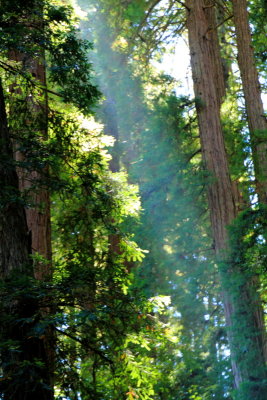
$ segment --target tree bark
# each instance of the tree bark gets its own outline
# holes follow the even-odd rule
[[[1,200],[3,203],[0,210],[1,221],[0,228],[0,257],[1,264],[0,277],[2,279],[9,275],[11,271],[18,271],[23,272],[24,268],[29,262],[29,254],[30,238],[28,232],[24,207],[16,202],[11,202],[11,196],[19,197],[18,182],[18,177],[13,162],[13,152],[7,122],[4,97],[1,80],[0,83],[0,136],[0,150],[1,162],[0,166]]]
[[[212,44],[209,49],[213,52],[211,59],[213,63],[214,75],[214,81],[217,94],[217,101],[219,105],[221,105],[226,92],[226,84],[224,75],[222,58],[220,56],[220,46],[216,27],[217,23],[216,18],[216,10],[211,0],[205,0],[204,3],[206,8],[205,13],[207,20],[208,26],[208,30],[205,34]]]
[[[42,172],[26,170],[18,167],[19,185],[21,192],[27,191],[33,206],[26,209],[26,213],[28,228],[31,233],[32,239],[32,252],[39,254],[47,260],[47,262],[36,263],[35,268],[35,277],[39,280],[46,280],[51,278],[52,271],[51,266],[52,251],[51,246],[51,232],[50,209],[50,198],[48,189],[39,184],[44,176],[48,174],[48,170],[45,166]],[[9,52],[9,58],[18,62],[22,62],[33,77],[45,87],[46,83],[46,74],[44,65],[44,61],[39,58],[34,60],[16,51]],[[47,137],[47,97],[45,93],[43,95],[42,105],[34,104],[32,112],[36,115],[33,116],[38,118],[42,121],[40,125],[41,135],[45,140]],[[20,162],[27,161],[24,154],[19,150],[15,152],[15,159]],[[32,189],[36,182],[40,187]],[[12,112],[12,104],[11,106],[11,114]]]
[[[210,183],[208,187],[208,197],[211,214],[211,223],[217,252],[225,248],[227,239],[226,227],[230,224],[237,214],[229,171],[228,164],[220,118],[220,104],[216,82],[217,73],[216,64],[214,58],[217,53],[214,47],[213,39],[210,33],[210,16],[207,17],[205,1],[199,0],[193,1],[187,0],[189,10],[187,23],[189,36],[189,41],[194,88],[202,152],[203,162],[209,176]]]
[[[228,249],[228,235],[227,228],[234,220],[237,215],[237,207],[229,172],[228,164],[220,118],[220,100],[218,95],[217,74],[217,63],[214,57],[219,57],[218,49],[214,43],[214,33],[210,35],[211,21],[210,7],[205,0],[187,0],[186,4],[188,12],[187,26],[188,28],[191,63],[202,152],[203,163],[208,175],[209,182],[207,191],[211,220],[211,224],[217,257],[225,260]],[[232,365],[235,383],[239,391],[240,396],[248,396],[239,398],[264,400],[266,396],[265,390],[257,387],[259,382],[263,383],[266,377],[263,357],[262,328],[258,321],[259,308],[257,288],[253,279],[248,282],[244,281],[243,270],[234,264],[221,271],[221,283],[228,335],[232,358]],[[243,319],[242,326],[237,321],[241,315]],[[244,344],[249,353],[249,357],[244,351]],[[249,309],[246,304],[253,304]],[[241,390],[241,384],[246,388]],[[247,357],[246,362],[241,360]]]
[[[37,171],[19,167],[17,170],[19,181],[19,189],[21,193],[27,193],[32,206],[25,208],[28,229],[31,240],[31,254],[37,255],[37,259],[34,262],[34,276],[37,280],[50,282],[52,275],[52,256],[51,233],[50,202],[50,197],[49,190],[41,181],[50,174],[46,165],[42,170]],[[41,89],[37,99],[32,95],[28,98],[23,99],[26,103],[32,114],[32,118],[29,122],[28,130],[32,128],[40,136],[40,140],[46,140],[48,135],[48,102],[47,93]],[[20,52],[16,49],[9,51],[9,58],[20,63],[31,74],[33,79],[43,87],[46,87],[46,80],[45,57],[44,50],[40,47],[38,53],[33,57]],[[42,360],[46,366],[46,384],[50,387],[46,399],[52,400],[54,396],[53,392],[55,355],[54,351],[55,339],[52,326],[48,326],[43,334],[44,350],[42,356]],[[24,22],[29,25],[29,29],[43,29],[42,12],[42,6],[39,4],[32,14],[28,15],[28,20]],[[21,151],[17,149],[17,143],[14,143],[16,161],[21,162],[27,162],[27,156]],[[42,306],[39,311],[44,319],[48,317],[52,310],[50,308]],[[16,110],[13,109],[11,101],[10,112],[12,119],[15,114]],[[19,89],[15,89],[17,94],[21,94]],[[48,299],[42,303],[52,303]],[[38,261],[39,254],[43,259]],[[13,88],[11,84],[11,93]]]
[[[16,293],[16,289],[11,287],[12,294],[9,289],[7,299],[2,298],[2,309],[1,340],[2,344],[1,359],[3,375],[0,385],[1,398],[5,400],[52,400],[51,391],[48,387],[49,375],[45,364],[46,358],[46,346],[42,336],[38,337],[33,330],[38,318],[38,307],[37,300],[22,293]],[[24,207],[19,200],[19,185],[17,173],[13,160],[13,150],[7,122],[5,103],[2,84],[0,80],[0,139],[1,143],[0,152],[0,181],[2,190],[0,216],[0,275],[1,283],[10,287],[14,279],[25,282],[33,277],[33,265],[30,257],[31,251],[31,242],[28,230]],[[43,363],[37,366],[36,361]],[[15,349],[9,343],[12,342]]]
[[[261,89],[257,70],[255,62],[254,51],[251,36],[248,17],[247,4],[247,0],[232,0],[235,27],[238,52],[238,63],[241,75],[242,82],[245,100],[246,110],[250,134],[256,181],[256,190],[261,203],[267,205],[267,120],[264,111],[261,95]]]
[[[260,203],[267,205],[267,120],[264,112],[263,103],[261,97],[261,86],[259,80],[255,59],[250,29],[246,0],[232,0],[237,43],[238,53],[238,63],[241,75],[242,84],[244,93],[246,110],[250,135],[256,182],[256,191],[258,195]],[[266,332],[263,330],[264,356],[267,362],[267,343]],[[264,325],[264,311],[258,313],[259,324]]]

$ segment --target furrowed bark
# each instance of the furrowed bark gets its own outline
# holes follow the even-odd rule
[[[216,10],[214,4],[211,0],[205,0],[205,15],[207,19],[208,26],[208,30],[206,33],[207,38],[211,41],[212,45],[210,50],[213,52],[212,58],[214,73],[214,79],[217,95],[217,100],[220,106],[223,101],[223,97],[225,96],[226,88],[226,84],[224,75],[222,59],[219,55],[220,55],[220,48],[218,36],[216,27],[217,23],[216,18]]]
[[[50,202],[50,198],[49,189],[41,182],[48,176],[49,172],[48,167],[44,165],[43,169],[35,170],[18,167],[17,171],[19,179],[19,189],[21,193],[26,193],[32,206],[25,208],[28,229],[31,240],[31,254],[41,256],[43,260],[36,259],[34,263],[34,277],[39,281],[50,281],[52,276],[52,256],[51,233]],[[47,139],[48,133],[48,104],[47,91],[40,92],[36,100],[34,95],[24,99],[32,117],[27,128],[32,130],[37,133],[40,141]],[[20,52],[16,49],[9,51],[9,58],[21,64],[22,67],[30,73],[33,79],[42,86],[46,88],[46,81],[45,58],[44,50],[40,47],[38,53],[33,57]],[[46,366],[46,383],[50,388],[48,393],[46,399],[52,400],[54,396],[52,390],[54,382],[55,355],[54,350],[55,342],[55,338],[52,326],[48,325],[43,335],[44,348],[43,361]],[[42,14],[41,4],[37,4],[37,10],[28,16],[28,20],[24,23],[29,25],[29,29],[35,29],[36,25],[39,29],[43,29]],[[18,144],[14,143],[16,161],[28,164],[27,156],[19,148]],[[47,318],[52,311],[50,307],[41,306],[39,311],[44,319]],[[12,98],[11,100],[10,112],[11,116],[17,112],[12,105]],[[15,94],[21,94],[20,88],[15,85]],[[42,303],[50,303],[52,302],[48,299]],[[10,88],[12,94],[13,89],[12,84]]]
[[[34,400],[38,399],[47,400],[52,399],[50,390],[47,385],[49,379],[45,364],[46,356],[45,344],[43,338],[35,335],[33,330],[38,318],[38,305],[36,299],[23,293],[17,293],[14,287],[14,294],[10,292],[13,280],[26,282],[33,277],[33,265],[30,257],[31,245],[24,208],[19,199],[19,185],[17,173],[13,160],[13,150],[7,122],[5,102],[1,80],[0,83],[0,138],[1,142],[0,153],[0,178],[2,194],[1,198],[0,221],[0,274],[1,284],[9,286],[7,299],[2,297],[1,352],[1,359],[3,376],[0,383],[0,392],[3,400]]]
[[[213,36],[209,34],[211,16],[205,0],[187,0],[188,18],[187,22],[193,79],[200,136],[203,162],[209,178],[208,193],[208,200],[210,212],[212,229],[216,252],[219,259],[227,261],[226,257],[228,249],[228,235],[227,228],[234,220],[237,215],[237,207],[229,172],[228,164],[220,118],[220,103],[216,81],[217,71],[216,67],[217,63],[213,58],[219,56]],[[261,310],[257,292],[257,286],[253,277],[247,282],[248,277],[241,268],[233,263],[228,263],[227,268],[221,269],[221,283],[226,321],[232,358],[232,363],[235,385],[238,389],[239,398],[265,400],[267,390],[263,388],[266,375],[263,356],[262,329],[258,316]],[[243,319],[242,325],[238,322],[241,315]]]
[[[13,152],[7,122],[4,97],[1,80],[0,82],[0,130],[1,138],[0,154],[1,156],[0,163],[1,200],[5,202],[1,207],[0,244],[1,269],[0,274],[1,280],[9,275],[11,271],[23,271],[24,267],[29,261],[29,247],[30,243],[24,207],[16,202],[10,201],[10,196],[14,195],[15,197],[19,197],[18,182],[18,177],[13,162]],[[5,193],[6,190],[10,192]]]
[[[255,61],[254,52],[250,31],[247,7],[247,0],[232,0],[238,52],[238,63],[241,75],[243,89],[244,93],[246,110],[251,140],[256,182],[256,190],[261,203],[267,205],[267,120],[264,111],[261,95],[261,88]]]
[[[32,238],[32,253],[38,253],[49,262],[35,264],[35,277],[39,280],[43,280],[50,279],[52,274],[51,263],[52,254],[51,243],[50,199],[49,192],[41,183],[42,178],[48,174],[48,170],[46,166],[42,171],[34,171],[18,168],[19,182],[19,187],[22,192],[28,191],[32,206],[26,209],[27,222]],[[46,82],[46,76],[44,64],[44,60],[39,58],[34,60],[16,51],[11,51],[9,54],[10,59],[18,62],[22,62],[27,69],[32,75],[35,80],[39,81],[45,88]],[[47,94],[43,93],[42,103],[31,105],[32,109],[32,113],[39,117],[42,122],[40,128],[43,139],[47,139]],[[28,161],[23,153],[19,150],[15,152],[15,157],[18,162]],[[31,189],[37,182],[37,188]],[[12,104],[11,111],[12,113]]]
[[[238,52],[238,63],[241,75],[242,84],[244,93],[246,110],[250,135],[256,182],[256,190],[261,204],[267,205],[267,120],[264,112],[263,103],[261,97],[261,87],[255,60],[254,51],[249,24],[249,19],[246,0],[232,0],[236,37]],[[264,344],[264,358],[267,363],[267,341],[265,329],[262,331],[263,336],[262,340]],[[264,327],[264,311],[258,313],[259,324]]]

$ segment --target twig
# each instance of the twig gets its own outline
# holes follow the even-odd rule
[[[187,164],[188,163],[198,154],[201,153],[201,149],[197,149],[193,154],[191,154],[187,160]]]
[[[34,86],[44,91],[54,95],[62,98],[63,96],[45,87],[46,86],[39,85],[32,79],[29,77],[22,71],[14,67],[9,64],[4,62],[5,61],[0,61],[0,67],[1,67],[8,72],[11,72],[16,73],[20,75]]]
[[[61,334],[66,336],[75,341],[81,344],[86,344],[87,347],[96,354],[97,354],[106,361],[110,363],[111,364],[113,364],[113,361],[110,359],[100,351],[89,344],[83,340],[82,340],[71,334],[66,332],[67,331],[61,331],[59,328],[55,327],[55,330]]]

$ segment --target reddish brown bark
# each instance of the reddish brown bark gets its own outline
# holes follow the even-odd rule
[[[214,235],[216,250],[219,251],[225,248],[227,237],[226,226],[229,225],[236,215],[236,209],[229,172],[220,118],[220,105],[216,82],[217,73],[216,64],[214,59],[216,50],[214,49],[212,35],[210,35],[210,16],[206,15],[205,2],[201,0],[195,1],[188,1],[187,4],[190,10],[188,16],[188,26],[191,63],[196,101],[198,119],[203,159],[206,169],[210,175],[210,182],[208,190],[209,203],[211,211],[211,221]]]
[[[252,147],[256,182],[256,189],[260,200],[263,204],[267,204],[267,120],[264,111],[261,95],[261,89],[257,70],[255,60],[249,24],[246,0],[232,0],[238,52],[238,63],[241,75],[247,115]]]
[[[215,65],[213,65],[214,73],[214,81],[217,94],[217,100],[219,104],[221,104],[225,95],[225,89],[226,85],[224,73],[223,68],[222,58],[219,56],[220,52],[220,48],[219,41],[217,33],[216,24],[217,24],[216,19],[216,10],[213,1],[209,0],[204,0],[205,8],[205,15],[207,19],[208,26],[208,30],[206,34],[207,39],[211,41],[212,45],[209,50],[213,53],[210,61]]]
[[[261,203],[267,205],[267,122],[261,97],[261,89],[255,59],[250,29],[246,0],[232,0],[238,52],[238,63],[241,75],[243,89],[244,93],[247,116],[251,140],[256,182],[256,191],[259,197]],[[264,356],[267,362],[267,342],[265,330],[263,331]],[[264,313],[259,311],[258,316],[259,324],[264,325]]]
[[[220,118],[220,98],[217,81],[218,71],[218,63],[214,58],[220,57],[217,44],[215,43],[214,34],[210,34],[212,16],[209,4],[204,0],[187,0],[188,17],[187,22],[191,59],[191,63],[202,152],[203,163],[209,176],[208,197],[212,229],[216,252],[219,258],[223,259],[227,253],[228,245],[228,237],[227,228],[233,221],[237,215],[236,197],[230,177]],[[265,378],[263,354],[262,331],[262,326],[258,316],[262,311],[258,302],[257,289],[254,279],[244,283],[236,284],[237,278],[242,280],[242,270],[233,264],[225,271],[221,272],[221,282],[226,322],[229,332],[228,336],[232,355],[232,365],[236,388],[243,383],[254,380],[263,382]],[[255,396],[258,386],[252,383],[247,391],[248,398],[255,398],[263,400],[265,395],[262,390]],[[237,317],[242,315],[243,321],[243,326],[238,326]],[[245,342],[249,355],[241,352]],[[250,309],[246,304],[254,304]],[[256,365],[260,366],[256,372],[255,368]],[[250,330],[245,332],[244,326]],[[247,360],[244,364],[242,357]]]
[[[7,121],[4,97],[1,80],[0,83],[0,172],[1,194],[1,202],[4,202],[0,209],[0,216],[1,220],[0,227],[0,278],[2,279],[10,275],[11,271],[23,271],[24,266],[28,264],[29,260],[29,254],[30,240],[26,220],[25,212],[23,206],[9,200],[9,196],[19,196],[18,183],[18,177],[15,169],[12,165],[13,153]],[[12,189],[11,193],[6,192],[6,187]]]
[[[52,276],[52,266],[51,262],[52,258],[51,235],[50,204],[50,200],[49,189],[42,182],[49,172],[47,166],[42,169],[37,171],[23,168],[17,168],[19,179],[19,188],[22,193],[27,193],[31,206],[25,209],[28,229],[31,240],[31,253],[42,256],[43,260],[38,261],[38,257],[34,262],[34,276],[37,280],[44,281],[49,281]],[[46,92],[41,89],[36,99],[33,95],[25,100],[32,116],[28,128],[36,131],[40,141],[47,138],[47,123],[48,101]],[[32,76],[33,81],[38,85],[46,88],[46,77],[44,52],[41,48],[37,57],[33,58],[26,54],[20,53],[17,50],[9,51],[9,58],[20,63]],[[52,326],[48,326],[43,336],[43,341],[44,347],[41,356],[42,360],[46,367],[46,375],[43,380],[50,388],[46,395],[46,400],[52,400],[54,396],[53,390],[54,376],[55,352],[54,354],[55,339]],[[15,157],[16,161],[27,162],[27,156],[21,151],[16,149],[17,144],[15,142]],[[51,308],[41,305],[40,312],[43,318],[47,318],[51,312]],[[36,26],[41,27],[40,16],[33,15],[32,20],[32,26]],[[19,89],[15,88],[17,94],[21,94]],[[51,302],[47,299],[43,303]],[[12,103],[11,105],[11,115],[12,113]],[[13,88],[11,85],[11,93]]]
[[[32,240],[32,253],[38,253],[49,262],[40,263],[36,263],[35,268],[35,277],[39,280],[43,280],[50,279],[52,271],[51,266],[52,251],[51,246],[51,232],[50,209],[50,205],[49,190],[41,185],[38,189],[38,182],[42,181],[43,176],[47,175],[48,171],[45,167],[42,172],[33,171],[29,171],[20,168],[18,169],[19,179],[19,185],[21,192],[28,192],[32,207],[26,209],[27,222]],[[13,50],[9,55],[10,59],[24,64],[37,82],[41,83],[45,88],[46,82],[46,76],[44,64],[44,60],[37,59],[33,60]],[[41,104],[31,104],[32,112],[41,115],[42,127],[41,134],[45,139],[47,136],[47,98],[45,94],[41,94],[43,98]],[[17,161],[25,161],[25,155],[20,151],[15,151],[15,157]],[[33,191],[29,189],[37,184]]]
[[[33,277],[33,265],[30,257],[31,249],[31,243],[27,225],[25,211],[19,199],[19,181],[13,161],[13,151],[6,117],[5,102],[2,87],[0,80],[0,160],[0,180],[2,193],[0,215],[0,278],[2,282],[7,284],[8,297],[3,299],[1,305],[2,318],[1,331],[1,358],[3,378],[0,383],[0,395],[5,400],[35,400],[36,398],[44,400],[53,400],[53,394],[47,385],[50,379],[47,365],[36,365],[36,360],[43,362],[46,358],[46,345],[44,339],[35,335],[32,330],[36,322],[38,311],[37,300],[23,293],[23,288],[19,287],[19,294],[14,287],[14,298],[8,288],[13,279],[24,281]],[[14,347],[8,347],[11,341],[15,343],[19,351],[14,351]],[[31,373],[35,378],[33,383]]]

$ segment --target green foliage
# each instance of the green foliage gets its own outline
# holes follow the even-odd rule
[[[140,23],[145,14],[144,13],[146,9],[147,6],[145,2],[141,0],[140,2],[140,0],[132,4],[130,3],[127,7],[126,9],[123,17],[128,19],[130,20],[132,24],[136,24]]]
[[[260,68],[260,72],[262,73],[264,78],[266,78],[264,65],[265,65],[267,59],[266,44],[266,35],[267,27],[266,23],[267,9],[266,0],[255,0],[250,2],[250,14],[249,14],[252,27],[253,31],[252,39],[255,47],[255,53],[256,59]]]
[[[95,15],[91,21],[94,27],[97,55],[95,63],[102,89],[106,97],[106,101],[99,115],[101,120],[105,125],[106,132],[115,133],[120,151],[120,165],[128,171],[132,182],[137,182],[140,188],[142,211],[139,225],[130,225],[137,239],[148,252],[138,269],[133,269],[135,286],[142,290],[147,298],[157,295],[170,295],[173,302],[168,307],[168,314],[160,316],[161,321],[166,325],[161,346],[157,345],[153,351],[157,376],[153,384],[153,399],[185,399],[197,397],[211,399],[215,396],[219,399],[230,398],[229,360],[225,352],[227,341],[223,321],[221,304],[216,293],[217,289],[217,274],[214,268],[212,257],[213,252],[209,230],[209,222],[205,211],[206,201],[203,189],[205,184],[206,174],[200,162],[200,148],[193,102],[186,97],[177,98],[173,89],[176,84],[171,77],[157,74],[151,67],[146,65],[146,72],[135,60],[135,56],[127,58],[118,51],[116,35],[109,17],[106,4],[102,4],[102,13]],[[223,369],[225,378],[220,377]]]
[[[113,174],[108,169],[109,158],[105,148],[105,140],[99,128],[94,129],[93,119],[87,120],[80,114],[89,112],[100,93],[91,82],[91,65],[87,59],[87,51],[92,47],[77,37],[70,8],[36,1],[13,4],[1,2],[1,27],[3,33],[1,67],[6,80],[6,96],[9,107],[9,125],[18,150],[25,156],[15,163],[18,168],[31,174],[31,184],[20,196],[28,207],[42,208],[43,204],[36,204],[35,195],[45,188],[52,196],[53,246],[53,278],[40,283],[33,278],[33,265],[49,265],[38,253],[31,257],[28,277],[15,273],[3,282],[1,304],[3,308],[1,338],[2,354],[8,353],[11,360],[15,353],[13,365],[3,364],[2,391],[6,397],[13,389],[13,394],[23,388],[30,393],[41,383],[48,367],[38,359],[26,358],[24,342],[30,337],[31,343],[40,343],[49,329],[57,339],[56,346],[50,342],[51,352],[56,351],[55,368],[56,372],[55,395],[57,399],[81,397],[85,399],[131,397],[131,390],[136,390],[143,399],[151,399],[153,371],[148,343],[152,338],[156,342],[159,336],[153,329],[154,321],[147,320],[146,314],[151,310],[152,305],[138,293],[128,289],[131,281],[127,262],[142,259],[144,251],[140,249],[123,227],[126,219],[137,218],[140,203],[135,185],[128,185],[126,175],[121,173]],[[53,88],[47,88],[33,76],[30,67],[33,60],[41,64],[46,53],[48,79]],[[23,61],[17,62],[6,59],[10,51],[18,52]],[[13,201],[10,189],[5,187],[7,202]],[[12,309],[12,304],[28,305],[26,312],[25,307]],[[12,341],[7,338],[8,332],[12,333]],[[49,101],[47,106],[45,94],[49,94]],[[147,372],[141,372],[146,363]],[[7,371],[12,375],[11,385]],[[61,99],[69,105],[64,106]],[[13,310],[8,314],[9,307]]]
[[[36,208],[35,194],[44,188],[52,195],[53,259],[53,277],[42,283],[33,278],[33,267],[48,266],[49,262],[37,253],[30,257],[26,276],[15,273],[0,282],[1,296],[0,342],[4,375],[0,379],[0,389],[7,400],[11,389],[16,394],[23,387],[30,391],[37,386],[41,389],[46,369],[43,360],[23,357],[28,342],[40,344],[49,329],[55,336],[55,399],[112,400],[193,400],[232,399],[245,400],[248,392],[253,399],[266,390],[266,382],[257,383],[259,367],[248,338],[261,340],[255,329],[244,322],[244,314],[253,313],[259,298],[249,287],[250,301],[240,298],[240,290],[253,277],[262,279],[261,296],[265,295],[266,282],[261,278],[266,271],[266,211],[263,207],[243,211],[230,229],[230,244],[226,262],[217,265],[231,292],[236,308],[231,332],[235,345],[232,355],[247,373],[247,363],[255,366],[237,393],[230,393],[232,381],[228,356],[229,350],[219,291],[217,267],[214,258],[207,208],[205,186],[211,179],[203,168],[200,157],[200,147],[193,101],[187,97],[176,97],[174,80],[169,76],[157,74],[151,66],[144,64],[155,51],[162,55],[169,40],[183,29],[184,11],[181,4],[170,2],[139,1],[123,4],[116,0],[103,0],[92,3],[89,16],[90,26],[84,21],[85,31],[78,34],[72,8],[61,3],[32,0],[13,2],[3,0],[0,5],[1,51],[0,69],[5,84],[9,123],[12,139],[25,158],[15,161],[1,155],[1,168],[15,168],[32,173],[31,186],[22,193],[10,186],[2,187],[1,208],[14,203]],[[232,179],[241,187],[244,205],[249,203],[249,195],[253,192],[248,161],[251,153],[242,108],[235,98],[238,88],[237,79],[230,74],[230,89],[222,110],[222,120]],[[265,16],[264,1],[251,1],[250,5],[259,66],[264,62],[264,40],[261,34]],[[101,94],[92,80],[92,65],[88,60],[88,54],[94,59],[99,85],[105,97],[97,115],[104,124],[104,132],[115,136],[115,147],[92,117],[86,119]],[[47,88],[31,72],[31,63],[43,63],[45,59],[48,82]],[[93,34],[95,39],[95,55],[90,44],[79,37]],[[110,156],[106,151],[108,145],[118,172],[109,171]],[[237,326],[246,332],[245,340],[236,335]],[[8,59],[11,52],[19,54],[21,62]],[[260,19],[256,22],[255,11],[260,4]]]
[[[265,274],[266,256],[266,210],[264,206],[259,209],[248,209],[239,214],[236,220],[229,229],[229,238],[230,244],[226,262],[220,264],[220,268],[225,285],[228,289],[235,306],[232,324],[228,328],[234,344],[232,351],[232,356],[236,362],[238,362],[246,378],[238,390],[233,395],[235,399],[245,399],[249,395],[255,398],[263,398],[266,392],[265,367],[261,360],[263,356],[260,349],[261,347],[260,343],[264,340],[264,333],[258,329],[258,323],[263,316],[258,314],[257,309],[260,299],[260,295],[258,291],[259,285],[259,281],[261,274]],[[247,314],[252,315],[254,319],[254,324],[248,324],[246,318],[244,318]],[[245,287],[247,296],[244,300],[240,294]],[[240,326],[246,334],[244,337],[240,335]],[[254,347],[255,342],[260,345]]]
[[[1,53],[7,56],[10,51],[21,55],[22,59],[22,65],[13,66],[10,62],[1,62],[1,66],[13,74],[16,73],[24,76],[35,85],[40,86],[40,82],[34,80],[28,71],[31,60],[38,60],[42,62],[46,51],[46,64],[50,82],[58,87],[58,93],[65,102],[72,103],[82,111],[90,113],[92,106],[100,95],[95,85],[91,83],[91,65],[88,60],[87,56],[87,52],[91,45],[78,37],[77,30],[74,25],[74,20],[71,16],[73,10],[68,6],[61,6],[51,3],[36,0],[31,2],[17,2],[14,4],[3,2],[1,4],[1,15],[0,24],[2,41],[1,44]]]
[[[95,100],[100,94],[95,85],[91,84],[89,79],[91,72],[91,65],[88,61],[87,56],[87,51],[92,47],[87,43],[77,38],[77,33],[74,27],[63,32],[59,32],[60,26],[58,30],[54,30],[55,41],[50,48],[50,60],[51,66],[49,69],[49,79],[52,84],[55,84],[60,86],[59,94],[63,97],[64,101],[78,106],[80,110],[86,113],[91,111],[91,107]]]
[[[58,350],[61,360],[63,356],[66,361],[59,364],[57,388],[58,398],[63,395],[72,397],[80,393],[86,398],[94,397],[117,398],[126,394],[129,386],[134,387],[136,379],[136,373],[140,373],[145,361],[140,358],[137,364],[131,361],[137,349],[131,351],[132,356],[126,359],[123,354],[128,354],[130,337],[136,337],[137,343],[141,342],[140,330],[145,329],[146,317],[140,321],[138,317],[141,311],[145,316],[146,301],[141,299],[137,303],[136,294],[128,293],[129,278],[126,268],[125,260],[142,259],[142,252],[126,234],[121,231],[120,226],[127,216],[137,213],[136,202],[138,198],[130,185],[128,193],[125,176],[121,174],[111,174],[107,168],[106,154],[99,152],[102,138],[94,135],[88,141],[93,150],[84,152],[79,144],[72,156],[64,166],[64,179],[69,181],[67,192],[65,186],[63,201],[60,191],[54,198],[55,250],[55,279],[57,292],[53,296],[58,302],[60,308],[58,324],[56,328],[59,333],[60,342]],[[148,398],[145,388],[148,378],[138,377],[138,386],[144,399]],[[64,375],[64,382],[60,379]],[[76,158],[72,158],[75,152]]]
[[[114,1],[101,1],[97,7],[98,14],[94,14],[91,22],[94,26],[97,55],[96,64],[107,105],[112,104],[112,113],[103,107],[101,119],[106,125],[106,131],[115,132],[121,154],[120,163],[129,171],[131,180],[139,183],[143,210],[141,217],[141,226],[133,228],[138,240],[150,252],[135,274],[136,286],[142,287],[146,295],[171,293],[173,307],[170,312],[173,324],[179,325],[183,333],[176,345],[176,350],[168,344],[157,355],[159,378],[154,387],[155,398],[166,399],[218,399],[231,398],[231,375],[228,355],[229,351],[218,285],[217,267],[214,263],[209,221],[205,212],[207,205],[205,186],[212,178],[203,168],[199,157],[200,149],[194,111],[189,99],[178,99],[171,91],[171,79],[155,76],[148,63],[154,51],[163,52],[170,37],[183,28],[184,11],[181,4],[173,3],[146,2],[146,11],[142,2],[127,5]],[[240,196],[238,205],[241,210],[248,205],[253,188],[251,181],[250,147],[245,122],[243,105],[235,98],[241,94],[238,79],[230,74],[229,67],[234,54],[233,48],[226,48],[226,41],[233,42],[229,32],[225,37],[225,25],[221,26],[220,18],[225,18],[221,3],[218,10],[218,16],[228,83],[231,87],[222,111],[222,120],[232,179]],[[253,241],[251,253],[246,250],[247,257],[241,257],[243,249],[238,247],[236,253],[240,258],[237,263],[230,257],[228,269],[236,268],[237,280],[231,283],[227,274],[225,280],[236,288],[235,303],[239,307],[238,298],[239,288],[257,272],[252,264],[257,258],[257,243]],[[242,312],[251,313],[251,308],[240,307],[240,321]],[[248,337],[251,327],[244,326],[244,331],[248,330]],[[236,315],[236,326],[241,323]],[[129,396],[134,397],[134,392],[129,391]],[[251,230],[258,226],[251,224]],[[233,253],[236,244],[233,240]],[[237,339],[236,348],[240,348]]]

